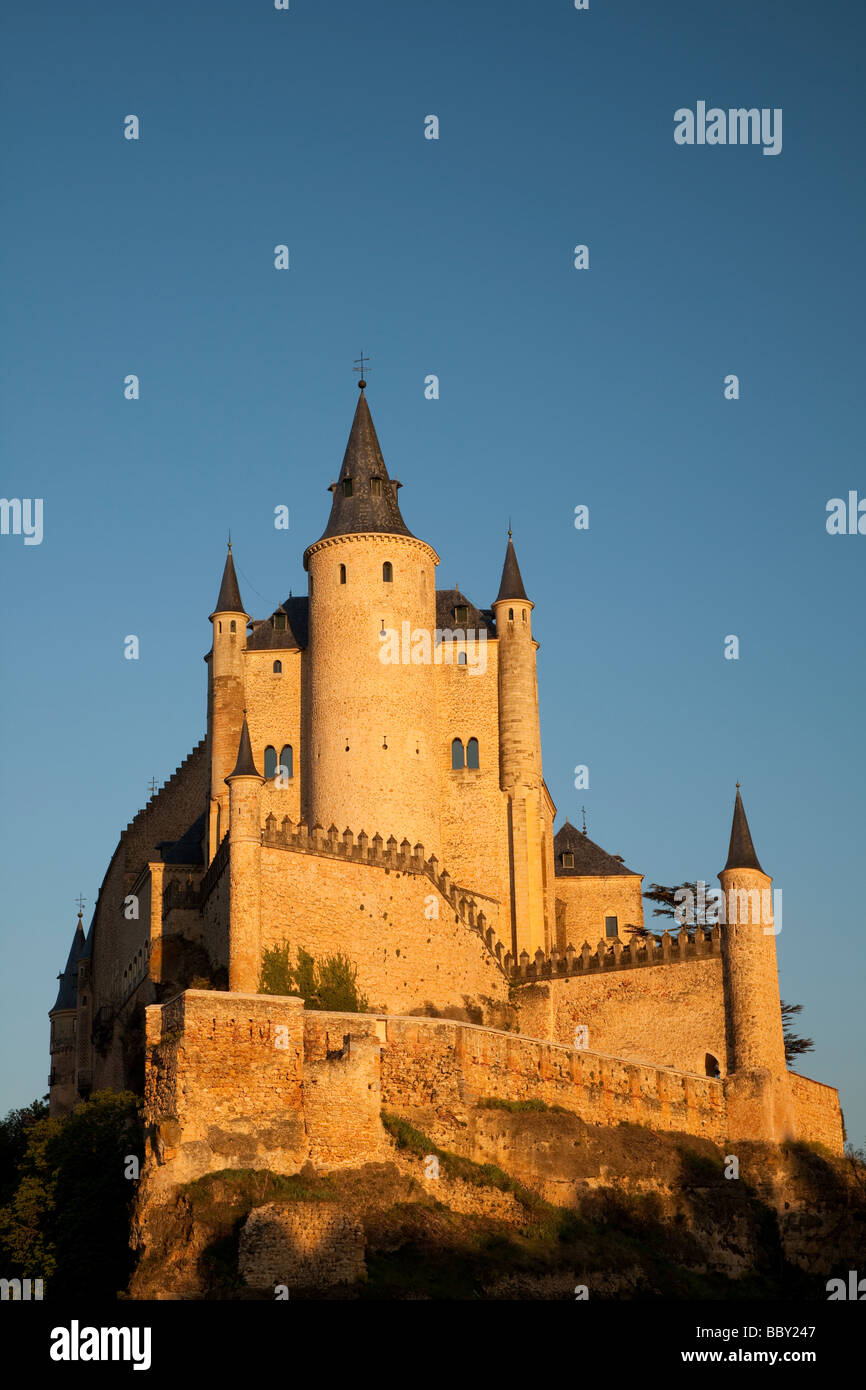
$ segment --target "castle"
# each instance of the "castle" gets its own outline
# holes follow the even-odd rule
[[[728,857],[719,879],[727,901],[756,909],[656,937],[643,931],[642,877],[567,822],[554,834],[555,809],[542,770],[533,614],[509,531],[500,585],[490,608],[478,609],[461,591],[435,588],[436,551],[408,529],[374,429],[363,381],[325,532],[303,553],[309,591],[256,620],[244,609],[230,544],[211,624],[205,737],[119,837],[86,936],[80,916],[51,1017],[51,1113],[62,1114],[93,1090],[144,1086],[150,1123],[149,1162],[187,1176],[239,1160],[292,1172],[306,1159],[338,1164],[381,1151],[380,1104],[454,1118],[479,1094],[551,1100],[599,1124],[626,1120],[715,1139],[810,1140],[842,1152],[841,1116],[836,1090],[787,1071],[768,878],[759,864],[737,788]],[[296,997],[259,994],[263,954],[286,941],[321,960],[339,953],[351,960],[367,1008],[361,1013],[316,1013]]]

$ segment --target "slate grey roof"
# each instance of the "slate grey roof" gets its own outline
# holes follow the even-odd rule
[[[758,870],[763,873],[755,851],[738,785],[736,794],[728,858],[725,869],[745,868]]]
[[[60,977],[58,995],[51,1011],[75,1009],[77,1005],[78,962],[90,955],[89,938],[85,938],[80,913],[64,971]]]
[[[529,601],[522,581],[510,530],[500,586],[496,601],[511,599]]]
[[[260,775],[255,765],[251,747],[251,742],[246,717],[244,717],[236,764],[231,774],[224,780],[228,783],[234,777],[249,775],[259,777]]]
[[[224,612],[245,613],[240,594],[239,587],[231,550],[231,543],[229,542],[227,557],[225,563],[219,595],[214,613]]]
[[[471,629],[477,633],[484,629],[491,638],[496,636],[495,621],[491,610],[480,610],[458,589],[436,590],[436,625],[440,630]],[[455,617],[455,608],[462,605],[468,608],[468,616],[466,622],[458,623]]]
[[[305,595],[297,597],[289,597],[269,618],[254,621],[252,631],[248,634],[246,644],[248,649],[304,649],[308,642],[309,620],[309,598]],[[285,613],[287,620],[286,627],[279,631],[274,624],[274,619],[277,613]]]
[[[321,539],[348,534],[375,532],[412,536],[401,515],[397,494],[400,483],[389,477],[363,389],[360,393],[342,465],[337,483],[329,485],[333,495],[330,517]],[[378,497],[373,495],[371,484],[373,477],[382,480]],[[343,484],[351,478],[351,496],[346,496]],[[306,568],[307,556],[305,552],[304,562]]]
[[[203,863],[202,842],[207,814],[203,812],[198,818],[177,841],[162,841],[157,843],[156,848],[160,851],[163,862],[176,864],[195,865]]]
[[[575,828],[566,820],[554,838],[555,876],[640,876],[625,866],[620,856],[610,855],[594,842],[582,831]],[[569,868],[562,867],[561,856],[564,851],[574,853],[574,866]]]

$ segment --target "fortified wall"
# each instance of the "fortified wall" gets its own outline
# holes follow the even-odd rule
[[[574,1046],[576,1028],[586,1028],[585,1045],[593,1050],[703,1075],[726,1072],[726,1033],[720,929],[716,926],[709,932],[700,927],[691,937],[684,926],[676,935],[666,931],[657,942],[651,935],[644,941],[633,936],[629,944],[600,940],[594,952],[586,942],[579,953],[572,948],[546,956],[537,951],[535,961],[522,952],[514,977],[523,986],[513,994],[519,1009],[519,1032]]]
[[[451,1020],[306,1011],[300,998],[190,991],[147,1011],[146,1119],[147,1131],[146,1179],[152,1192],[226,1168],[266,1168],[291,1175],[309,1161],[325,1171],[388,1158],[392,1147],[379,1119],[382,1108],[412,1119],[434,1138],[464,1123],[479,1099],[537,1100],[566,1109],[591,1124],[615,1125],[623,1121],[703,1137],[718,1143],[757,1137],[755,1114],[747,1108],[760,1094],[742,1090],[740,1078],[715,1079],[646,1065]],[[837,1092],[797,1076],[793,1098],[804,1139],[817,1139],[841,1153]],[[742,1116],[749,1129],[730,1132]]]

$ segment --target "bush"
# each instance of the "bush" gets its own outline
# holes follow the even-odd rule
[[[281,944],[264,951],[260,975],[259,992],[264,994],[285,995],[300,995],[309,1009],[360,1013],[368,1010],[367,996],[359,994],[357,986],[357,966],[346,956],[341,953],[324,958],[320,964],[304,948],[298,948],[296,966],[291,965],[291,948],[285,938]]]

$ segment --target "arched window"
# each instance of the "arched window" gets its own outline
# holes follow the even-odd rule
[[[291,745],[285,745],[282,749],[280,756],[280,767],[283,771],[285,776],[290,779],[293,777],[293,750]]]
[[[235,634],[236,630],[236,622],[233,618],[230,623],[230,632]]]
[[[525,624],[526,621],[526,610],[522,610],[522,619]]]
[[[721,1075],[719,1063],[717,1059],[713,1054],[707,1053],[705,1057],[705,1071],[707,1076],[717,1078]]]
[[[282,664],[280,660],[275,660],[273,664],[273,674],[282,674]]]
[[[508,613],[508,617],[509,621],[513,621],[514,617],[514,610],[511,608],[509,608]]]
[[[464,752],[463,745],[460,739],[455,738],[452,742],[452,769],[462,769],[464,766]]]
[[[218,629],[219,633],[222,633],[222,625],[221,621],[218,621]]]
[[[346,565],[341,563],[339,567],[339,580],[340,584],[346,584]]]
[[[393,571],[392,562],[386,561],[383,565],[383,582],[392,582],[393,578]]]
[[[276,772],[277,764],[277,757],[275,747],[268,745],[265,750],[264,763],[264,775],[267,780],[273,778]]]
[[[458,653],[458,660],[457,664],[463,666],[467,665],[467,654],[465,650],[463,650]]]
[[[477,738],[469,738],[467,746],[467,753],[466,764],[469,769],[479,769],[480,764],[479,759],[479,744]]]

